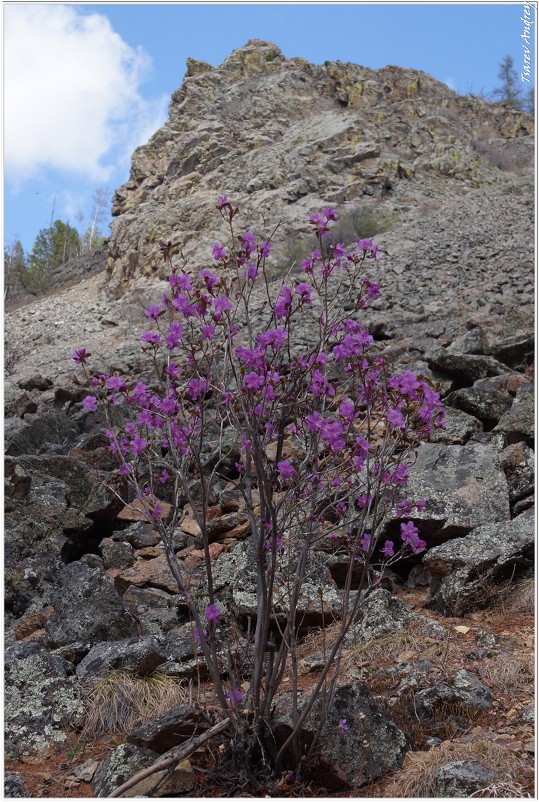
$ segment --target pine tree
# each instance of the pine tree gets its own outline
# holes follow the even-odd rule
[[[24,279],[27,266],[27,261],[25,252],[20,240],[16,239],[4,247],[4,299],[6,300],[11,294],[14,288],[18,286],[24,286]]]
[[[514,60],[510,55],[506,55],[500,64],[498,77],[503,84],[492,92],[494,97],[499,99],[499,102],[504,104],[512,108],[521,110],[523,107],[523,101],[517,73],[514,67]]]
[[[45,272],[62,264],[79,255],[81,248],[80,238],[77,229],[57,219],[50,228],[40,230],[36,238],[29,260],[30,268],[37,273]]]

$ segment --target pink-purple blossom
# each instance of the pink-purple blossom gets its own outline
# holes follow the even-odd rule
[[[223,260],[226,259],[227,254],[226,253],[226,249],[218,242],[214,244],[212,251],[213,255],[215,261]]]
[[[165,311],[160,306],[152,305],[145,310],[145,315],[150,319],[157,320]]]
[[[72,359],[78,364],[85,364],[88,360],[91,355],[85,348],[80,348],[75,351],[72,355]]]
[[[93,396],[86,396],[83,400],[82,405],[83,403],[83,410],[86,412],[97,412],[97,399]]]
[[[222,613],[218,606],[214,603],[209,605],[205,609],[205,617],[208,622],[216,622]]]
[[[390,540],[386,540],[384,546],[382,550],[382,554],[387,558],[394,556],[394,543]]]
[[[283,319],[288,317],[291,311],[292,291],[288,286],[284,286],[281,291],[281,293],[275,305],[274,312],[276,320]]]
[[[229,701],[231,708],[239,704],[243,701],[243,693],[238,689],[234,688],[226,692],[226,696]]]
[[[292,479],[296,475],[296,471],[292,463],[288,458],[277,463],[278,472],[283,479]]]
[[[161,342],[161,338],[157,332],[144,331],[140,338],[141,342],[143,342],[155,345],[159,344]]]

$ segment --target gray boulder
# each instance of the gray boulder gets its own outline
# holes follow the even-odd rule
[[[385,589],[376,589],[366,597],[359,607],[357,622],[351,626],[345,638],[345,643],[348,647],[358,644],[364,644],[370,641],[396,634],[406,632],[411,621],[419,623],[423,629],[433,636],[442,637],[444,633],[443,628],[431,619],[410,612],[401,600]]]
[[[402,497],[414,500],[425,499],[426,509],[414,513],[413,518],[418,525],[421,537],[431,546],[456,536],[462,536],[481,524],[506,520],[510,517],[509,492],[505,476],[501,468],[497,449],[489,443],[468,442],[465,446],[424,443],[418,448],[416,461],[410,468],[410,480],[402,493]],[[392,517],[386,521],[385,536],[398,538],[400,519]]]
[[[509,444],[523,441],[533,446],[534,436],[535,402],[533,382],[524,385],[519,389],[511,407],[502,417],[495,428],[495,430],[503,433],[506,437]]]
[[[502,453],[501,458],[501,466],[505,473],[509,488],[510,500],[513,503],[518,501],[533,494],[535,481],[535,461],[534,452],[527,446],[521,442],[509,445]]]
[[[434,797],[439,798],[468,798],[488,788],[492,783],[499,782],[502,773],[491,768],[487,768],[477,761],[453,761],[444,765],[438,770],[435,781],[435,790]]]
[[[227,554],[223,554],[216,563],[213,584],[216,591],[223,590],[230,598],[230,604],[235,613],[242,618],[257,615],[257,593],[256,566],[250,541],[243,541]],[[339,617],[342,609],[341,596],[322,557],[316,551],[311,551],[307,561],[306,578],[302,586],[297,605],[297,620],[303,628],[327,625],[328,621]],[[287,547],[277,555],[278,565],[274,590],[276,602],[271,612],[271,616],[283,621],[289,609],[290,586],[299,554],[299,548],[292,543],[289,556]],[[322,605],[319,593],[321,588],[323,594]]]
[[[20,760],[61,744],[67,739],[66,730],[71,720],[82,716],[83,706],[79,697],[78,683],[74,677],[68,676],[69,664],[61,658],[50,654],[36,643],[17,643],[5,650],[5,709],[5,754],[7,759]]]
[[[482,423],[474,416],[463,411],[446,405],[445,429],[436,429],[430,438],[431,443],[450,445],[465,445],[475,433],[482,431]]]
[[[131,778],[135,773],[150,766],[157,761],[159,755],[154,751],[127,743],[123,743],[116,747],[100,765],[93,778],[92,789],[98,798],[107,797],[118,787]]]
[[[534,558],[534,514],[531,508],[512,520],[495,522],[475,528],[467,535],[431,549],[425,556],[423,561],[430,585],[431,597],[429,605],[446,615],[458,614],[481,606],[490,601],[496,584],[532,566]]]
[[[465,354],[451,353],[448,349],[438,346],[426,353],[427,362],[430,368],[450,375],[467,382],[472,382],[490,376],[497,376],[507,372],[507,367],[492,357],[475,354]]]
[[[475,382],[472,387],[459,389],[449,394],[446,400],[447,404],[457,408],[477,418],[490,427],[494,426],[500,419],[512,406],[514,397],[520,385],[526,381],[523,376],[511,374],[489,378],[481,379]]]
[[[29,796],[25,789],[23,780],[19,772],[6,772],[4,778],[4,794],[5,798],[26,798]]]
[[[90,647],[103,641],[121,640],[137,634],[137,624],[128,611],[106,574],[99,568],[92,569],[80,562],[75,562],[66,566],[58,577],[57,585],[51,595],[51,602],[55,611],[47,623],[45,633],[45,643],[52,648],[62,646],[81,640]]]
[[[447,348],[447,352],[451,354],[467,354],[484,355],[489,353],[489,346],[487,334],[483,328],[479,326],[475,326],[453,341]]]
[[[515,369],[523,369],[533,360],[535,339],[533,330],[529,330],[512,336],[499,338],[493,342],[490,347],[489,352],[493,357],[502,362]]]
[[[167,659],[162,647],[156,638],[152,636],[142,636],[117,641],[100,643],[93,647],[83,660],[77,665],[76,673],[80,680],[106,674],[111,671],[116,670],[143,677],[150,673]]]
[[[320,743],[322,758],[322,771],[326,765],[329,772],[337,771],[350,784],[377,778],[392,770],[399,768],[409,747],[405,736],[381,709],[366,686],[361,684],[342,686],[336,690],[333,704],[321,732]]]
[[[200,714],[189,705],[185,704],[173,708],[162,715],[137,728],[127,735],[126,741],[131,744],[153,750],[161,754],[184,742],[191,737],[204,731],[210,726],[207,721],[201,720]]]
[[[15,456],[25,454],[34,454],[47,443],[74,443],[81,432],[79,427],[73,420],[63,413],[59,412],[51,412],[43,415],[27,414],[24,420],[18,418],[10,419],[6,422],[5,435],[5,454]]]
[[[159,759],[159,755],[151,750],[135,746],[129,743],[124,743],[117,747],[99,767],[94,776],[92,787],[97,797],[108,797],[114,789],[121,785],[139,771],[150,766]],[[188,760],[183,760],[175,767],[165,769],[154,773],[148,777],[141,780],[122,795],[126,797],[137,798],[154,797],[177,797],[188,796],[195,783],[195,776],[192,768]]]
[[[316,702],[302,729],[301,740],[305,747],[311,743],[316,735],[320,734],[319,747],[322,762],[319,771],[319,784],[329,788],[348,787],[372,780],[392,770],[399,768],[409,747],[405,736],[381,709],[366,685],[358,684],[339,686],[335,692],[333,702],[321,731],[320,726],[321,700]],[[276,703],[271,724],[277,744],[282,745],[292,730],[291,705],[290,693],[280,695]],[[298,707],[300,711],[306,700],[300,696]]]

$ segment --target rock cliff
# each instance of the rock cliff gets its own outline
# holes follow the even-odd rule
[[[196,266],[212,243],[208,229],[218,192],[234,197],[255,233],[268,233],[276,223],[281,223],[274,238],[286,257],[292,239],[306,232],[306,213],[325,203],[335,204],[352,221],[359,215],[406,221],[417,216],[417,208],[435,198],[439,201],[476,193],[489,185],[505,185],[500,167],[530,163],[533,145],[531,116],[499,105],[489,105],[476,98],[460,96],[425,73],[391,66],[375,71],[358,65],[328,62],[318,67],[300,58],[286,58],[274,44],[252,39],[217,67],[189,58],[183,84],[172,96],[167,123],[146,144],[134,152],[129,180],[116,191],[113,201],[113,222],[107,267],[109,289],[118,297],[135,277],[155,274],[160,265],[159,240],[180,240],[184,255]]]

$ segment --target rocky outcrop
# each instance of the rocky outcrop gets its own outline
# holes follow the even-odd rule
[[[281,224],[274,238],[285,258],[291,242],[307,235],[306,214],[327,203],[338,205],[347,222],[349,239],[368,216],[390,219],[395,213],[404,214],[406,203],[426,203],[435,193],[438,201],[499,180],[499,169],[473,147],[477,139],[510,154],[514,139],[520,146],[533,148],[531,116],[500,106],[490,106],[477,99],[460,97],[425,73],[391,66],[375,71],[358,65],[328,62],[318,67],[298,58],[286,58],[274,44],[253,39],[214,68],[190,60],[181,88],[172,96],[167,123],[133,157],[129,181],[114,193],[112,229],[107,267],[110,291],[119,296],[137,276],[156,274],[160,265],[159,240],[178,241],[191,266],[198,267],[212,243],[205,222],[213,216],[217,193],[229,194],[241,207],[250,228],[262,234],[266,220]],[[225,226],[216,235],[227,236]]]
[[[66,730],[69,724],[82,715],[84,709],[80,697],[78,683],[70,674],[70,667],[66,660],[50,654],[35,643],[22,643],[9,646],[5,652],[5,754],[8,759],[19,760],[45,750],[67,739]]]
[[[423,559],[432,592],[431,604],[445,614],[460,614],[464,611],[490,602],[496,585],[510,578],[515,572],[520,573],[533,564],[534,544],[534,514],[531,508],[510,521],[501,521],[476,527],[465,536],[430,549]]]

